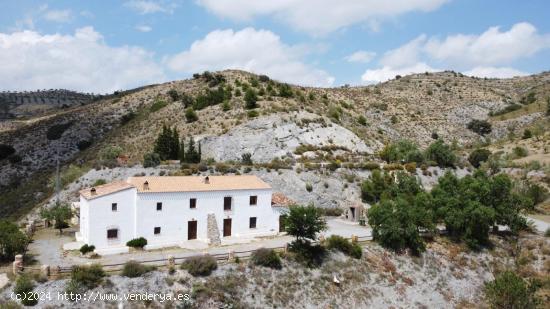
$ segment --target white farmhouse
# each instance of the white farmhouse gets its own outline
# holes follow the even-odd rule
[[[126,241],[143,236],[148,242],[146,249],[174,246],[188,247],[198,243],[217,245],[217,244],[236,242],[260,236],[276,235],[279,231],[279,209],[272,206],[272,188],[257,176],[211,176],[207,177],[193,176],[155,176],[131,177],[124,181],[115,182],[86,189],[80,191],[80,232],[76,235],[77,241],[94,246],[99,254],[110,254],[128,252]]]

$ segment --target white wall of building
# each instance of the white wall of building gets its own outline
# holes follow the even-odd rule
[[[124,246],[128,240],[139,237],[147,238],[148,244],[147,249],[181,245],[188,240],[188,221],[197,220],[197,240],[208,242],[207,221],[208,214],[213,213],[216,218],[220,238],[223,242],[223,219],[232,218],[232,238],[250,238],[260,236],[277,235],[279,228],[279,213],[271,207],[271,189],[220,191],[159,193],[139,193],[133,188],[89,200],[81,199],[81,237],[83,241],[96,247],[96,251],[102,254],[120,252],[128,249]],[[107,232],[108,228],[119,228],[119,236],[117,241],[107,241]],[[229,212],[224,210],[224,200],[225,196],[231,196],[233,203],[232,208]],[[250,229],[249,224],[250,217],[256,217],[257,224],[256,228]],[[189,200],[196,197],[197,201],[196,209],[191,209]],[[257,205],[250,205],[250,196],[257,196]],[[117,212],[111,212],[111,204],[116,202],[118,206]],[[154,227],[160,227],[161,231],[159,235],[154,234]],[[156,206],[158,202],[162,203],[162,210],[158,211]]]

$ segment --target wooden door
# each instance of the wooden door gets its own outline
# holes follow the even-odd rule
[[[223,235],[224,237],[231,236],[231,233],[232,219],[224,219],[223,224]]]
[[[198,239],[197,238],[197,221],[188,221],[188,240]]]

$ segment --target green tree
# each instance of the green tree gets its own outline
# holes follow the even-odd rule
[[[485,297],[491,308],[506,309],[526,309],[537,308],[540,301],[536,296],[537,285],[530,282],[527,282],[512,271],[505,271],[497,276],[493,281],[486,283],[485,288]]]
[[[199,142],[198,147],[198,151],[195,147],[195,142],[193,137],[190,137],[188,143],[187,149],[183,149],[182,151],[183,155],[182,154],[183,162],[190,163],[200,163],[201,159],[201,146]]]
[[[479,148],[481,149],[476,149],[469,154],[468,160],[473,167],[479,168],[481,164],[481,162],[484,162],[488,160],[491,154],[492,153],[488,150]]]
[[[424,194],[418,197],[418,203],[415,202],[416,198],[409,202],[406,198],[399,196],[394,200],[385,199],[371,207],[368,211],[368,221],[373,230],[373,239],[378,242],[383,246],[391,249],[397,252],[401,252],[407,248],[411,250],[413,254],[417,254],[425,250],[425,246],[420,234],[420,229],[433,230],[432,216],[428,204],[432,203],[428,194]]]
[[[248,109],[253,109],[257,107],[257,95],[255,91],[251,88],[247,89],[244,97],[245,103],[245,107]]]
[[[443,167],[453,167],[456,161],[456,156],[452,150],[453,149],[442,140],[440,138],[434,142],[430,144],[426,151],[425,155],[428,160],[431,160],[436,162],[438,166]]]
[[[178,101],[180,97],[179,93],[175,89],[171,89],[166,93],[169,95],[173,102]]]
[[[155,143],[154,152],[158,154],[161,160],[177,160],[179,157],[180,143],[179,139],[179,135],[175,127],[171,128],[165,125],[164,124],[162,130],[159,134]]]
[[[285,220],[285,229],[288,234],[296,237],[296,242],[302,243],[316,240],[317,234],[327,229],[326,221],[319,210],[312,205],[306,206],[300,206],[296,205],[290,207],[289,213]]]
[[[33,292],[34,288],[34,284],[30,278],[26,275],[22,275],[17,278],[16,283],[14,289],[14,293],[21,299],[21,303],[26,306],[35,306],[38,302],[38,294]]]
[[[19,228],[16,224],[11,222],[7,220],[0,220],[0,260],[5,261],[13,261],[15,255],[20,254],[25,252],[30,240]]]
[[[364,181],[361,186],[361,193],[363,201],[367,202],[372,204],[377,202],[381,199],[382,195],[393,183],[393,179],[390,175],[386,173],[382,174],[379,170],[373,170],[370,178]]]
[[[55,221],[54,227],[59,230],[61,236],[64,228],[70,227],[66,221],[70,220],[73,214],[71,209],[69,205],[64,203],[55,203],[57,204],[50,208],[44,207],[42,208],[40,213],[43,218],[49,221]]]

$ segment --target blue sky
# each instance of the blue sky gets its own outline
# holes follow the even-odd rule
[[[503,0],[340,0],[287,0],[269,1],[247,0],[158,0],[96,1],[2,1],[0,13],[0,90],[28,90],[48,88],[62,88],[90,92],[108,92],[164,81],[187,78],[195,72],[235,68],[266,74],[276,79],[302,85],[319,86],[359,85],[384,81],[399,74],[450,69],[472,75],[486,77],[507,77],[537,73],[550,69],[550,2],[542,0],[519,1]]]

